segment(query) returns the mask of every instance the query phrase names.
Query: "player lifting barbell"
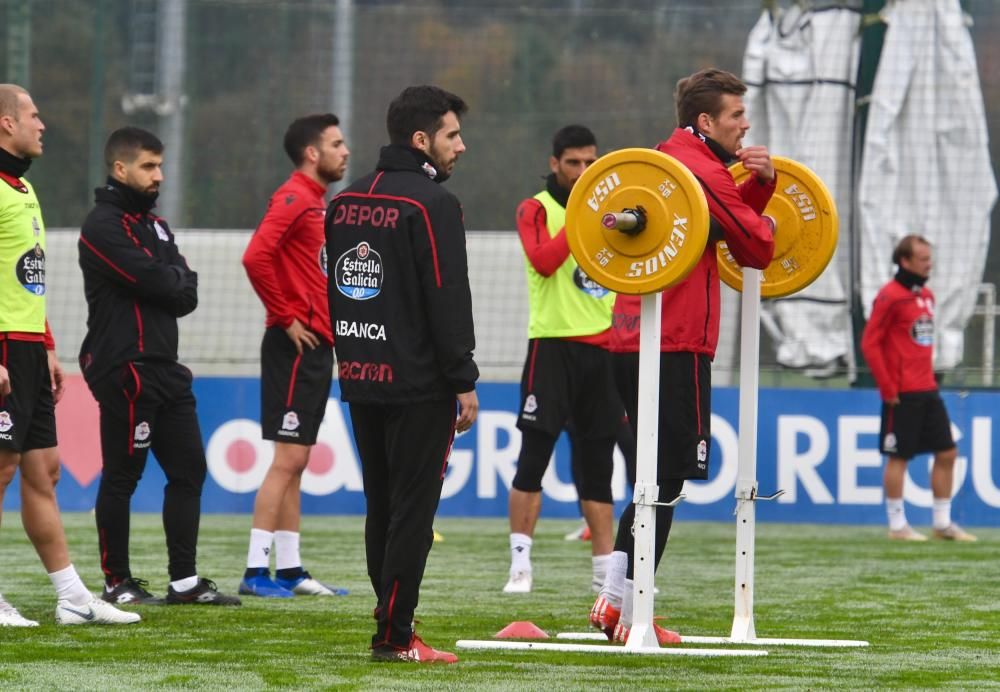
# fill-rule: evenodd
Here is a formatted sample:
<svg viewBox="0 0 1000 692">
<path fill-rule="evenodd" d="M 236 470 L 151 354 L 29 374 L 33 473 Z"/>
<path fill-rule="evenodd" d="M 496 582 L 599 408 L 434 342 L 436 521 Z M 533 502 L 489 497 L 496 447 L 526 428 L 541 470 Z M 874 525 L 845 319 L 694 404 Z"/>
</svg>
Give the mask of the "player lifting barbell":
<svg viewBox="0 0 1000 692">
<path fill-rule="evenodd" d="M 766 147 L 741 145 L 749 126 L 742 97 L 747 87 L 735 76 L 720 69 L 706 69 L 677 82 L 675 97 L 679 127 L 655 148 L 680 162 L 676 176 L 661 174 L 667 157 L 641 150 L 628 150 L 629 165 L 602 168 L 599 161 L 575 189 L 569 206 L 590 213 L 601 228 L 596 248 L 573 247 L 596 262 L 594 279 L 608 281 L 619 293 L 613 312 L 612 350 L 616 353 L 616 377 L 633 429 L 637 423 L 640 294 L 663 288 L 660 368 L 657 470 L 660 503 L 676 500 L 686 479 L 707 479 L 710 441 L 711 362 L 718 342 L 720 293 L 715 242 L 709 242 L 708 214 L 717 225 L 729 253 L 742 267 L 767 268 L 774 252 L 773 221 L 762 215 L 776 187 L 776 171 Z M 614 550 L 605 582 L 590 614 L 590 622 L 614 641 L 626 642 L 632 622 L 632 583 L 635 545 L 632 529 L 636 506 L 630 503 L 620 518 Z M 640 209 L 646 225 L 641 233 L 619 233 L 613 221 L 601 225 L 606 213 Z M 655 564 L 659 563 L 666 544 L 674 511 L 670 505 L 656 507 Z M 726 166 L 737 160 L 750 175 L 738 186 Z M 679 642 L 677 634 L 658 627 L 655 633 L 660 644 Z M 571 240 L 571 247 L 593 237 L 581 233 Z"/>
</svg>

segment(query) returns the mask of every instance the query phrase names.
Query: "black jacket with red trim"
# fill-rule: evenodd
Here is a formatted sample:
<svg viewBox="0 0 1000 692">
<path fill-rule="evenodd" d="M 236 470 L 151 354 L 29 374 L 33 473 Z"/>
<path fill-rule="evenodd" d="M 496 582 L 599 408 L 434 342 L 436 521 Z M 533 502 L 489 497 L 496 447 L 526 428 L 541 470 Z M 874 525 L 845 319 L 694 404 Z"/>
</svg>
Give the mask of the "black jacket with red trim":
<svg viewBox="0 0 1000 692">
<path fill-rule="evenodd" d="M 144 195 L 109 177 L 106 185 L 95 190 L 95 206 L 84 221 L 78 243 L 79 261 L 83 273 L 85 296 L 88 304 L 87 333 L 80 350 L 80 368 L 89 384 L 95 382 L 126 362 L 141 360 L 176 361 L 178 344 L 177 319 L 192 312 L 197 306 L 197 274 L 190 270 L 175 244 L 173 235 L 165 221 L 151 213 L 156 196 Z"/>
<path fill-rule="evenodd" d="M 437 182 L 439 175 L 425 154 L 405 146 L 384 146 L 375 171 L 353 183 L 331 201 L 326 215 L 325 230 L 330 262 L 328 291 L 342 399 L 349 402 L 398 404 L 437 400 L 473 390 L 479 373 L 473 358 L 475 343 L 464 224 L 459 200 Z"/>
</svg>

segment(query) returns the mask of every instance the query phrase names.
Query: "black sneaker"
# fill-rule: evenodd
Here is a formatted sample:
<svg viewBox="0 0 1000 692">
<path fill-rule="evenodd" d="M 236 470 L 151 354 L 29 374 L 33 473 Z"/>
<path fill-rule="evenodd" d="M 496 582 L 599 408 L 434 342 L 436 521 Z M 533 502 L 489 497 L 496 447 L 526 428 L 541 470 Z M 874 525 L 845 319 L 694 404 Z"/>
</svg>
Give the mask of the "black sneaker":
<svg viewBox="0 0 1000 692">
<path fill-rule="evenodd" d="M 171 605 L 187 604 L 204 605 L 237 606 L 241 605 L 241 600 L 237 597 L 226 595 L 219 592 L 215 583 L 209 579 L 201 578 L 196 586 L 189 590 L 179 592 L 169 585 L 166 597 L 166 604 Z"/>
<path fill-rule="evenodd" d="M 146 589 L 148 581 L 129 577 L 120 582 L 109 591 L 106 585 L 101 594 L 101 599 L 109 603 L 120 605 L 130 605 L 134 604 L 145 605 L 164 605 L 164 599 L 153 595 Z"/>
</svg>

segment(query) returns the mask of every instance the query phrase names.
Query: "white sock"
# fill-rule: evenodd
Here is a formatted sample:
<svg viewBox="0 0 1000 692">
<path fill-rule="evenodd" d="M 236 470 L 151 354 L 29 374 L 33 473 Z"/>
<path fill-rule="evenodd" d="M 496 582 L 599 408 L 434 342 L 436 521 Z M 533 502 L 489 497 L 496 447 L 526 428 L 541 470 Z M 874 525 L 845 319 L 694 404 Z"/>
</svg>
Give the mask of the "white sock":
<svg viewBox="0 0 1000 692">
<path fill-rule="evenodd" d="M 628 554 L 622 551 L 614 551 L 608 556 L 608 560 L 606 576 L 600 593 L 613 607 L 620 608 L 622 603 L 624 587 L 628 561 Z"/>
<path fill-rule="evenodd" d="M 634 580 L 629 579 L 624 579 L 623 589 L 620 622 L 624 627 L 631 628 L 633 621 Z"/>
<path fill-rule="evenodd" d="M 175 581 L 171 581 L 170 585 L 174 590 L 176 592 L 183 592 L 188 591 L 194 588 L 198 585 L 199 581 L 197 574 L 192 576 Z"/>
<path fill-rule="evenodd" d="M 525 534 L 517 533 L 510 533 L 510 539 L 511 561 L 511 573 L 518 571 L 531 571 L 530 552 L 533 541 L 531 537 Z"/>
<path fill-rule="evenodd" d="M 611 559 L 611 553 L 592 557 L 592 575 L 594 583 L 603 584 L 606 578 Z"/>
<path fill-rule="evenodd" d="M 895 531 L 902 530 L 907 524 L 903 499 L 886 498 L 886 508 L 890 530 Z"/>
<path fill-rule="evenodd" d="M 247 568 L 269 568 L 269 559 L 274 533 L 260 529 L 252 528 L 250 535 L 250 540 L 247 559 Z"/>
<path fill-rule="evenodd" d="M 301 567 L 302 563 L 300 555 L 300 532 L 278 530 L 274 534 L 274 540 L 276 555 L 276 568 L 277 570 Z"/>
<path fill-rule="evenodd" d="M 934 529 L 942 530 L 948 528 L 951 524 L 951 499 L 939 499 L 935 498 L 933 501 L 932 518 Z"/>
<path fill-rule="evenodd" d="M 48 574 L 57 595 L 57 600 L 67 600 L 74 605 L 82 606 L 90 602 L 94 597 L 84 585 L 73 565 L 71 564 L 65 568 Z"/>
</svg>

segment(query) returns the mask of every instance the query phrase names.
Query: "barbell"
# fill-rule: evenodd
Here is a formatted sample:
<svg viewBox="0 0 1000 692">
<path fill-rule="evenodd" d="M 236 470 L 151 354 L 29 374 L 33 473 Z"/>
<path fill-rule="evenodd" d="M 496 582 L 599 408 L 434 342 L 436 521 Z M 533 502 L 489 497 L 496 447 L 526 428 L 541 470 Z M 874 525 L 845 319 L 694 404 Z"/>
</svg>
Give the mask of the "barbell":
<svg viewBox="0 0 1000 692">
<path fill-rule="evenodd" d="M 587 168 L 573 187 L 566 208 L 567 241 L 580 268 L 597 283 L 618 293 L 645 294 L 660 291 L 681 281 L 700 260 L 709 241 L 710 217 L 704 191 L 695 176 L 675 158 L 651 149 L 627 148 L 604 155 Z M 819 177 L 804 165 L 784 157 L 772 156 L 779 184 L 764 212 L 775 219 L 775 252 L 772 261 L 761 273 L 761 297 L 781 297 L 800 291 L 814 281 L 830 263 L 837 245 L 838 217 L 833 198 Z M 742 272 L 722 239 L 716 245 L 720 278 L 735 290 L 742 290 Z M 738 185 L 752 174 L 738 163 L 729 169 Z"/>
</svg>

